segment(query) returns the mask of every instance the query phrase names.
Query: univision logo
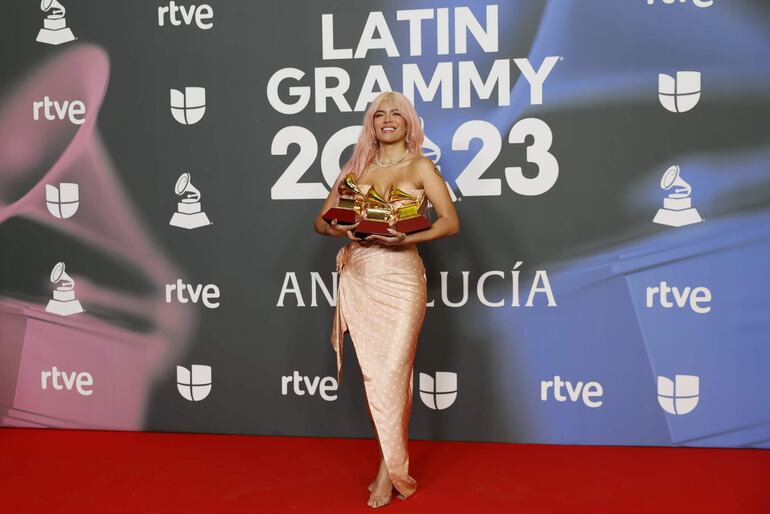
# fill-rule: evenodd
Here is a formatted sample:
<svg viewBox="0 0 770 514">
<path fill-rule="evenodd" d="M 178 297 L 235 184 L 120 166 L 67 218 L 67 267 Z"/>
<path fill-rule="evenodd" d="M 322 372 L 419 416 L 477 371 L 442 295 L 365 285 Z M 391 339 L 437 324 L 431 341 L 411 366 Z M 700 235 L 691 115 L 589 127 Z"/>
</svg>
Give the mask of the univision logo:
<svg viewBox="0 0 770 514">
<path fill-rule="evenodd" d="M 686 112 L 694 108 L 700 100 L 701 94 L 701 76 L 700 72 L 694 71 L 678 71 L 675 78 L 666 74 L 659 74 L 659 99 L 662 106 L 671 112 L 680 113 Z"/>
<path fill-rule="evenodd" d="M 423 373 L 419 373 L 419 385 L 420 397 L 424 404 L 431 409 L 436 410 L 441 410 L 449 408 L 455 401 L 457 396 L 457 374 L 453 372 L 436 371 L 435 376 L 435 381 L 433 376 Z"/>
<path fill-rule="evenodd" d="M 177 366 L 177 384 L 178 390 L 182 397 L 189 401 L 200 401 L 206 398 L 210 394 L 212 387 L 212 378 L 211 367 L 207 365 L 192 365 L 190 370 L 182 366 Z"/>
<path fill-rule="evenodd" d="M 75 183 L 60 183 L 58 188 L 52 185 L 46 185 L 45 195 L 46 197 L 46 205 L 49 212 L 55 217 L 59 219 L 66 219 L 71 217 L 77 212 L 79 205 L 79 186 Z"/>
<path fill-rule="evenodd" d="M 699 402 L 699 377 L 692 375 L 676 375 L 673 381 L 667 377 L 661 376 L 657 376 L 658 401 L 662 408 L 668 413 L 674 415 L 683 415 L 693 411 Z"/>
<path fill-rule="evenodd" d="M 176 121 L 184 125 L 190 125 L 198 123 L 204 116 L 206 109 L 206 90 L 202 87 L 185 87 L 184 93 L 175 89 L 170 89 L 170 106 L 172 115 Z"/>
</svg>

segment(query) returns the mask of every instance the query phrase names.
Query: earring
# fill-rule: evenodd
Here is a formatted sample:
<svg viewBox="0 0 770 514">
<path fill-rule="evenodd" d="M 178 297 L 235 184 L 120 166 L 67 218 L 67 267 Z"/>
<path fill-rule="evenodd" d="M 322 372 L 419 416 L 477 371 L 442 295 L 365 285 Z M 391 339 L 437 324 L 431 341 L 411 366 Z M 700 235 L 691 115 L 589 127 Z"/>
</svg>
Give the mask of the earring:
<svg viewBox="0 0 770 514">
<path fill-rule="evenodd" d="M 405 143 L 408 145 L 410 142 L 410 140 L 407 136 L 405 139 Z"/>
</svg>

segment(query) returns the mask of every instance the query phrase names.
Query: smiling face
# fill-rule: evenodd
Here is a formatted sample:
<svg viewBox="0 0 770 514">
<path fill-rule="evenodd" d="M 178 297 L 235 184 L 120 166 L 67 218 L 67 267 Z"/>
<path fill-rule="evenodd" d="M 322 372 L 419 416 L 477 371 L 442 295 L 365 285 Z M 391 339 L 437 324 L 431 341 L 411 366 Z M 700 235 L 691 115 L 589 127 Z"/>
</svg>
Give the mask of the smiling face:
<svg viewBox="0 0 770 514">
<path fill-rule="evenodd" d="M 391 97 L 385 97 L 379 105 L 374 114 L 373 122 L 374 124 L 375 136 L 381 143 L 390 144 L 403 140 L 407 134 L 407 123 L 405 118 L 393 101 Z"/>
</svg>

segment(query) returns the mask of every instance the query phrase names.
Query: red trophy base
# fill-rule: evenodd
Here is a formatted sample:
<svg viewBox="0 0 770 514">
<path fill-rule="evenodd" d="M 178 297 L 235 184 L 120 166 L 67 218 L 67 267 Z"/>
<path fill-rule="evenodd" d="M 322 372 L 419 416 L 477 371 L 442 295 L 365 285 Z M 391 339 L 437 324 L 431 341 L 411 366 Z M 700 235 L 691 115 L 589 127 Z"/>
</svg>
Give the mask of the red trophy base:
<svg viewBox="0 0 770 514">
<path fill-rule="evenodd" d="M 390 227 L 390 223 L 384 221 L 364 219 L 360 221 L 359 225 L 355 229 L 354 236 L 361 238 L 365 238 L 366 236 L 374 234 L 391 237 L 393 236 L 388 230 Z"/>
<path fill-rule="evenodd" d="M 345 224 L 347 225 L 354 224 L 356 220 L 356 214 L 354 210 L 335 207 L 333 207 L 326 212 L 322 217 L 327 223 L 331 224 L 332 220 L 337 219 L 338 224 Z"/>
<path fill-rule="evenodd" d="M 399 220 L 395 224 L 393 228 L 397 231 L 402 233 L 409 234 L 429 229 L 433 225 L 423 216 L 415 216 L 415 217 Z"/>
</svg>

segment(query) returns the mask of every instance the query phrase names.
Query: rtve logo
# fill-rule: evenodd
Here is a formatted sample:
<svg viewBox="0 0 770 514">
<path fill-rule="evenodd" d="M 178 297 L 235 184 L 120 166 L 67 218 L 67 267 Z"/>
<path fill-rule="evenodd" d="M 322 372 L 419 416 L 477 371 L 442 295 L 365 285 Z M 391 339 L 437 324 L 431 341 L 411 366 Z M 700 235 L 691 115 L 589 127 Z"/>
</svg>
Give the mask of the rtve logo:
<svg viewBox="0 0 770 514">
<path fill-rule="evenodd" d="M 44 391 L 48 389 L 48 383 L 49 379 L 54 390 L 64 390 L 71 391 L 74 387 L 79 395 L 84 396 L 89 396 L 93 394 L 93 390 L 89 388 L 93 385 L 93 378 L 91 374 L 87 372 L 74 372 L 68 373 L 62 369 L 61 371 L 54 365 L 50 371 L 41 371 L 41 387 Z M 58 382 L 61 377 L 62 383 Z"/>
<path fill-rule="evenodd" d="M 45 194 L 47 208 L 50 214 L 59 219 L 66 219 L 71 217 L 77 212 L 79 205 L 79 186 L 75 183 L 60 183 L 58 188 L 52 185 L 46 185 Z"/>
<path fill-rule="evenodd" d="M 196 26 L 204 31 L 213 28 L 213 23 L 207 21 L 213 19 L 214 14 L 211 6 L 207 4 L 202 4 L 198 6 L 193 4 L 188 7 L 181 5 L 177 6 L 175 1 L 170 1 L 168 6 L 162 6 L 158 7 L 158 26 L 165 26 L 167 16 L 170 24 L 174 26 L 179 26 L 183 24 L 190 27 L 194 20 Z M 181 16 L 178 19 L 177 15 Z"/>
<path fill-rule="evenodd" d="M 170 89 L 170 107 L 173 118 L 181 124 L 186 125 L 192 125 L 198 123 L 204 116 L 206 109 L 206 90 L 202 87 L 185 87 L 184 92 L 174 89 Z"/>
<path fill-rule="evenodd" d="M 210 366 L 206 365 L 192 365 L 190 370 L 182 366 L 177 366 L 177 388 L 182 397 L 189 401 L 200 401 L 206 398 L 210 394 L 212 387 L 212 370 Z"/>
<path fill-rule="evenodd" d="M 694 108 L 699 102 L 701 95 L 701 76 L 700 72 L 694 71 L 678 71 L 675 78 L 666 74 L 659 74 L 658 94 L 661 105 L 670 112 L 681 113 L 686 112 Z"/>
<path fill-rule="evenodd" d="M 553 388 L 553 396 L 556 401 L 564 402 L 568 399 L 574 403 L 581 399 L 585 405 L 592 408 L 599 408 L 604 402 L 600 399 L 603 395 L 603 389 L 600 383 L 593 381 L 585 383 L 580 380 L 573 385 L 569 380 L 563 382 L 558 374 L 553 380 L 547 380 L 541 381 L 541 393 L 540 397 L 543 402 L 548 401 L 549 397 L 549 389 Z M 563 395 L 563 386 L 566 390 L 567 396 Z"/>
<path fill-rule="evenodd" d="M 220 297 L 220 291 L 217 285 L 211 284 L 204 285 L 200 284 L 194 286 L 190 284 L 183 283 L 181 279 L 177 279 L 176 284 L 166 284 L 165 289 L 165 299 L 166 303 L 173 303 L 172 294 L 176 289 L 176 298 L 179 303 L 187 303 L 190 301 L 197 304 L 200 299 L 204 306 L 211 309 L 219 307 L 220 303 L 217 301 Z"/>
<path fill-rule="evenodd" d="M 419 373 L 419 385 L 420 397 L 424 404 L 431 409 L 436 410 L 441 410 L 449 408 L 455 401 L 457 396 L 457 374 L 453 372 L 436 371 L 435 374 L 435 381 L 433 376 L 423 373 Z"/>
<path fill-rule="evenodd" d="M 699 401 L 699 377 L 692 375 L 675 375 L 674 381 L 664 376 L 658 376 L 657 380 L 658 400 L 660 405 L 667 413 L 675 415 L 684 415 L 694 410 Z"/>
<path fill-rule="evenodd" d="M 714 0 L 691 0 L 694 5 L 700 8 L 705 8 L 710 7 L 714 4 Z M 662 3 L 668 5 L 674 4 L 678 1 L 676 0 L 661 0 Z M 647 0 L 647 5 L 653 5 L 657 2 L 654 0 Z M 688 0 L 678 0 L 680 4 L 684 4 L 688 2 Z"/>
<path fill-rule="evenodd" d="M 667 282 L 661 281 L 659 287 L 647 287 L 646 292 L 646 308 L 652 308 L 657 304 L 667 309 L 674 307 L 683 308 L 687 305 L 689 300 L 689 306 L 692 311 L 698 314 L 703 314 L 711 312 L 711 307 L 707 304 L 711 302 L 712 296 L 710 290 L 703 286 L 692 288 L 688 286 L 680 290 L 677 286 L 668 286 Z M 672 302 L 669 298 L 674 298 Z"/>
<path fill-rule="evenodd" d="M 66 117 L 73 125 L 82 125 L 85 121 L 86 108 L 84 102 L 80 100 L 67 100 L 60 102 L 57 100 L 52 100 L 46 95 L 43 100 L 37 101 L 33 101 L 33 119 L 38 122 L 41 118 L 41 109 L 45 120 L 53 121 L 54 120 L 64 120 Z"/>
<path fill-rule="evenodd" d="M 294 371 L 292 375 L 281 377 L 281 391 L 283 396 L 288 396 L 289 386 L 293 381 L 293 393 L 298 396 L 304 396 L 306 393 L 313 397 L 317 390 L 321 397 L 326 401 L 333 401 L 337 399 L 337 395 L 328 393 L 338 391 L 338 384 L 335 378 L 329 376 L 322 378 L 317 376 L 313 378 L 306 376 L 300 376 L 299 371 Z M 302 388 L 304 383 L 305 389 Z"/>
</svg>

